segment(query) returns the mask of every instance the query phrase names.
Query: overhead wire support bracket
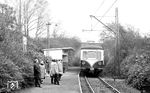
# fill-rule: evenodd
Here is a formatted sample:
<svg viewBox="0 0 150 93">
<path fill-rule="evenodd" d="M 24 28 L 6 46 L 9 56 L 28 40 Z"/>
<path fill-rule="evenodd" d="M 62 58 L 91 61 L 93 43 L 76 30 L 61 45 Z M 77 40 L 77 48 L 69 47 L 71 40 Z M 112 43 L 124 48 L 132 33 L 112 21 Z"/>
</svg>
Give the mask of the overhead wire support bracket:
<svg viewBox="0 0 150 93">
<path fill-rule="evenodd" d="M 96 17 L 92 15 L 89 16 L 94 18 L 103 25 L 115 34 L 116 34 L 114 30 L 105 24 L 100 20 Z"/>
</svg>

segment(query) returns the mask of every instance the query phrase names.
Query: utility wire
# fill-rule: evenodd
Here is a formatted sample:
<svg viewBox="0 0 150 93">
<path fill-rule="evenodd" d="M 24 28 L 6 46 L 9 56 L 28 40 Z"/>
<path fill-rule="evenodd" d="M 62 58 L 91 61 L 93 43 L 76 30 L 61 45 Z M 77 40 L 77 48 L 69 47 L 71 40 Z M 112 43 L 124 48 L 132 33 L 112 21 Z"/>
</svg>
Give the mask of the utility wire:
<svg viewBox="0 0 150 93">
<path fill-rule="evenodd" d="M 115 0 L 105 13 L 104 13 L 100 19 L 101 21 L 104 16 L 105 18 L 105 16 L 111 9 L 117 1 L 118 0 Z M 96 26 L 97 26 L 98 22 L 97 22 L 93 28 Z"/>
<path fill-rule="evenodd" d="M 103 0 L 100 5 L 96 10 L 94 13 L 95 15 L 100 8 L 101 8 L 105 1 L 106 0 Z M 93 28 L 92 21 L 92 16 L 91 19 L 91 31 L 93 30 L 92 26 Z"/>
<path fill-rule="evenodd" d="M 118 0 L 115 0 L 113 3 L 103 15 L 100 20 L 108 13 L 117 1 Z"/>
<path fill-rule="evenodd" d="M 101 8 L 105 1 L 106 0 L 103 0 L 100 5 L 96 10 L 94 13 L 95 15 L 100 8 Z"/>
</svg>

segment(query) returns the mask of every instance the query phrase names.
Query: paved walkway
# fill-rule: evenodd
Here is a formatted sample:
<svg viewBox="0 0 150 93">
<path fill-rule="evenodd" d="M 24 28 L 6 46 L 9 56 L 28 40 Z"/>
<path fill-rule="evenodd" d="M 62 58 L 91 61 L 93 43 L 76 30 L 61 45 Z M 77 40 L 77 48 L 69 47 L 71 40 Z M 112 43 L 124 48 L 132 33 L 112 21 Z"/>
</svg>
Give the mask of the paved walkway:
<svg viewBox="0 0 150 93">
<path fill-rule="evenodd" d="M 35 87 L 33 88 L 23 90 L 20 92 L 18 93 L 80 93 L 79 88 L 78 78 L 78 74 L 79 70 L 76 69 L 78 68 L 72 68 L 70 69 L 65 73 L 64 74 L 62 77 L 61 82 L 60 80 L 60 85 L 54 85 L 50 83 L 50 78 L 48 77 L 45 79 L 43 85 L 42 83 L 42 88 Z"/>
</svg>

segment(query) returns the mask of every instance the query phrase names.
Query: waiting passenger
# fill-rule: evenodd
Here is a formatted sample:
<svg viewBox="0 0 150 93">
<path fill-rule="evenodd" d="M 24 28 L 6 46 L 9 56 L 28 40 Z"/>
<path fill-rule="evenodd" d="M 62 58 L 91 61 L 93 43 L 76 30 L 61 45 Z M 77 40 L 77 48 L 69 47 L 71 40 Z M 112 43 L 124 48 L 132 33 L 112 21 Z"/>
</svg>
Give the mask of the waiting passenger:
<svg viewBox="0 0 150 93">
<path fill-rule="evenodd" d="M 50 67 L 50 72 L 51 82 L 52 84 L 56 84 L 59 85 L 58 74 L 58 63 L 57 65 L 56 60 L 52 60 Z"/>
<path fill-rule="evenodd" d="M 39 66 L 40 66 L 41 78 L 41 83 L 43 83 L 43 79 L 45 79 L 45 73 L 46 75 L 45 69 L 45 65 L 43 61 L 41 61 Z"/>
<path fill-rule="evenodd" d="M 63 74 L 63 64 L 61 60 L 59 60 L 57 61 L 59 74 L 58 76 L 59 76 L 58 80 L 60 81 L 61 77 Z"/>
<path fill-rule="evenodd" d="M 41 87 L 40 83 L 41 81 L 41 76 L 40 78 L 41 75 L 40 70 L 39 63 L 38 59 L 35 59 L 34 62 L 34 77 L 35 83 L 35 87 Z"/>
</svg>

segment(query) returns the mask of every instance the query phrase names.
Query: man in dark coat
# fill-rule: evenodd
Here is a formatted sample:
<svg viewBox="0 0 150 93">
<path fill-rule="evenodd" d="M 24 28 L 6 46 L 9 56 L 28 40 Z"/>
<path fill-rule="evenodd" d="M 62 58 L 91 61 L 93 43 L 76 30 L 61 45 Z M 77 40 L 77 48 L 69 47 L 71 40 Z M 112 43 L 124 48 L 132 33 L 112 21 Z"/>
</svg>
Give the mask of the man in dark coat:
<svg viewBox="0 0 150 93">
<path fill-rule="evenodd" d="M 37 87 L 41 87 L 41 84 L 40 86 L 41 83 L 41 79 L 40 81 L 41 77 L 39 76 L 41 76 L 39 63 L 37 58 L 36 60 L 35 58 L 34 63 L 34 74 L 35 86 Z"/>
</svg>

